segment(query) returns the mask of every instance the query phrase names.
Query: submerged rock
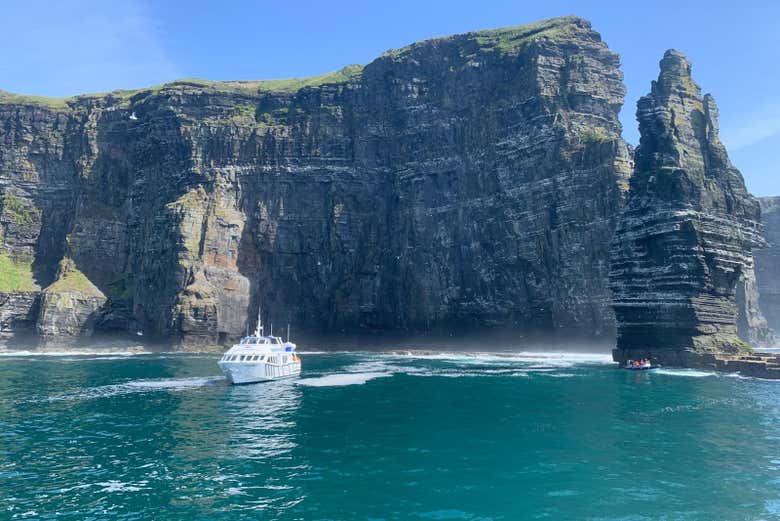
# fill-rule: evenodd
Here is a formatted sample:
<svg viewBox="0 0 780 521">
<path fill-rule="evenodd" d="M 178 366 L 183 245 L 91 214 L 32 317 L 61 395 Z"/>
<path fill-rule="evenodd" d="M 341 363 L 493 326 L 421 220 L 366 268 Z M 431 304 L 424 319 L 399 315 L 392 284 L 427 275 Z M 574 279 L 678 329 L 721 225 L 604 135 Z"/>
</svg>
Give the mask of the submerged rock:
<svg viewBox="0 0 780 521">
<path fill-rule="evenodd" d="M 622 139 L 618 115 L 625 93 L 618 59 L 586 21 L 569 16 L 529 25 L 433 39 L 388 52 L 364 67 L 352 66 L 327 76 L 297 80 L 245 82 L 179 81 L 153 88 L 58 100 L 0 94 L 0 192 L 16 196 L 21 219 L 1 219 L 4 252 L 33 259 L 36 283 L 43 288 L 55 281 L 59 260 L 69 258 L 106 299 L 63 294 L 44 291 L 37 331 L 80 335 L 98 305 L 95 331 L 121 331 L 193 347 L 227 341 L 243 333 L 261 302 L 270 322 L 314 330 L 428 330 L 474 327 L 505 328 L 611 339 L 614 329 L 608 286 L 608 248 L 631 168 L 631 155 Z M 30 325 L 20 300 L 14 311 L 0 309 L 6 329 L 21 331 Z M 74 310 L 68 318 L 50 314 L 61 305 Z"/>
<path fill-rule="evenodd" d="M 691 65 L 681 53 L 670 49 L 660 62 L 660 73 L 649 94 L 640 99 L 637 110 L 641 139 L 635 155 L 635 168 L 626 205 L 612 243 L 610 282 L 613 293 L 618 332 L 615 360 L 648 357 L 669 365 L 695 365 L 699 356 L 705 353 L 737 355 L 750 347 L 737 336 L 737 288 L 752 283 L 753 269 L 752 250 L 763 245 L 758 201 L 748 193 L 740 173 L 731 163 L 718 135 L 718 112 L 712 95 L 703 96 L 691 76 Z M 751 293 L 745 300 L 755 300 Z"/>
</svg>

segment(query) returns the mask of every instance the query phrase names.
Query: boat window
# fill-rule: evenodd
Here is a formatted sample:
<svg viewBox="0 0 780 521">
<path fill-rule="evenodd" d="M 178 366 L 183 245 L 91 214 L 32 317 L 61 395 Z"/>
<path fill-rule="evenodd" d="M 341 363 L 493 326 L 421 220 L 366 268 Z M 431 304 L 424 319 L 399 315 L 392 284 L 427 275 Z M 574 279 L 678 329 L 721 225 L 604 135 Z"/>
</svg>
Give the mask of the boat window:
<svg viewBox="0 0 780 521">
<path fill-rule="evenodd" d="M 258 355 L 254 355 L 252 358 L 253 361 L 257 361 L 259 357 Z"/>
<path fill-rule="evenodd" d="M 245 359 L 245 355 L 240 355 L 239 360 L 240 361 L 244 361 Z"/>
</svg>

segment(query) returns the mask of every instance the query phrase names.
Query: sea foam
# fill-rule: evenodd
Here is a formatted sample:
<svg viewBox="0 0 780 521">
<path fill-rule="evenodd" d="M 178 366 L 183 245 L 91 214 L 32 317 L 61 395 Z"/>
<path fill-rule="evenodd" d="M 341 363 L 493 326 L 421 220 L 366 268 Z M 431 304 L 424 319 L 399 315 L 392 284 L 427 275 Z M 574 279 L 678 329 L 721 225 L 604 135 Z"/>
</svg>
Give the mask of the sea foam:
<svg viewBox="0 0 780 521">
<path fill-rule="evenodd" d="M 299 385 L 314 387 L 347 386 L 352 385 L 361 385 L 373 379 L 392 376 L 392 372 L 371 372 L 367 373 L 344 373 L 334 374 L 317 377 L 300 379 L 296 383 Z"/>
<path fill-rule="evenodd" d="M 672 376 L 694 377 L 698 378 L 712 376 L 718 376 L 717 373 L 713 372 L 702 371 L 690 369 L 680 369 L 660 368 L 654 371 L 655 374 L 660 374 Z"/>
<path fill-rule="evenodd" d="M 214 385 L 226 384 L 226 380 L 222 377 L 193 377 L 191 378 L 134 380 L 118 384 L 93 387 L 86 388 L 79 392 L 52 396 L 46 400 L 51 402 L 87 400 L 106 398 L 123 395 L 138 393 L 160 391 L 178 391 Z M 38 400 L 29 400 L 34 402 Z"/>
</svg>

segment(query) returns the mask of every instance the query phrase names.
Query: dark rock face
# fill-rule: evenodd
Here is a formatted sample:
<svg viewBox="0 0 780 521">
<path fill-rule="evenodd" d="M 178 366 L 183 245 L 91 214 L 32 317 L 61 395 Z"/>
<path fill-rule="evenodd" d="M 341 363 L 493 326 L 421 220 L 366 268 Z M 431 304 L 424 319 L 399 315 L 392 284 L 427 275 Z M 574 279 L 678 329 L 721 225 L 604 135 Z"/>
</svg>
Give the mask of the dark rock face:
<svg viewBox="0 0 780 521">
<path fill-rule="evenodd" d="M 746 262 L 743 275 L 737 286 L 737 306 L 738 310 L 737 323 L 738 336 L 753 347 L 769 347 L 774 345 L 777 340 L 774 329 L 769 325 L 764 313 L 764 307 L 767 303 L 762 304 L 760 292 L 756 278 L 755 267 L 756 261 L 755 256 L 762 250 L 756 250 L 752 262 Z"/>
<path fill-rule="evenodd" d="M 618 58 L 583 19 L 561 18 L 528 26 L 472 33 L 427 41 L 386 53 L 365 67 L 350 67 L 326 77 L 298 81 L 228 82 L 181 81 L 150 89 L 57 100 L 37 100 L 0 93 L 0 192 L 12 196 L 22 219 L 5 208 L 0 216 L 4 255 L 34 273 L 23 299 L 4 292 L 0 320 L 6 330 L 21 330 L 36 322 L 40 334 L 59 324 L 58 335 L 79 335 L 110 331 L 140 333 L 193 348 L 227 341 L 241 334 L 260 303 L 271 321 L 315 330 L 491 327 L 609 337 L 614 331 L 608 288 L 608 247 L 632 165 L 617 116 L 625 93 Z M 67 257 L 105 300 L 92 291 L 69 296 L 71 315 L 49 319 L 54 297 L 40 290 L 57 282 L 57 265 Z"/>
<path fill-rule="evenodd" d="M 700 88 L 692 81 L 690 64 L 680 52 L 668 51 L 660 63 L 661 71 L 649 94 L 639 101 L 637 113 L 641 135 L 627 202 L 612 243 L 610 279 L 618 328 L 616 360 L 649 356 L 667 364 L 690 365 L 688 358 L 703 353 L 737 353 L 748 347 L 737 335 L 737 287 L 750 285 L 753 271 L 752 249 L 762 245 L 759 202 L 747 192 L 741 174 L 732 165 L 718 136 L 717 108 L 711 95 L 701 96 Z M 745 308 L 750 308 L 752 296 L 747 296 Z"/>
<path fill-rule="evenodd" d="M 759 199 L 762 212 L 762 219 L 765 229 L 765 236 L 768 243 L 768 247 L 755 251 L 755 258 L 756 274 L 760 305 L 769 325 L 775 332 L 780 331 L 780 197 L 764 197 Z"/>
</svg>

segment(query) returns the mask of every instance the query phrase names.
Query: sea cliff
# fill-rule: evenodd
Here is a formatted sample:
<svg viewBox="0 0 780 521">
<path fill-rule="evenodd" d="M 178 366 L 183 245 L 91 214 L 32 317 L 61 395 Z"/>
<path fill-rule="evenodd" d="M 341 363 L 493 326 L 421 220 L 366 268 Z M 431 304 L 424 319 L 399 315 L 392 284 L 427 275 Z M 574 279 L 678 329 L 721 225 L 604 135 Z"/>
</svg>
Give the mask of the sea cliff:
<svg viewBox="0 0 780 521">
<path fill-rule="evenodd" d="M 437 38 L 390 51 L 365 66 L 349 66 L 333 74 L 298 80 L 222 82 L 182 80 L 146 89 L 54 99 L 0 93 L 0 272 L 0 329 L 12 339 L 32 334 L 45 342 L 75 340 L 94 334 L 131 334 L 194 349 L 227 342 L 241 334 L 262 303 L 267 322 L 287 323 L 315 331 L 389 330 L 420 331 L 493 328 L 607 339 L 615 332 L 607 279 L 609 244 L 631 172 L 631 153 L 622 139 L 618 115 L 625 93 L 618 59 L 586 21 L 569 16 L 529 25 Z"/>
</svg>

